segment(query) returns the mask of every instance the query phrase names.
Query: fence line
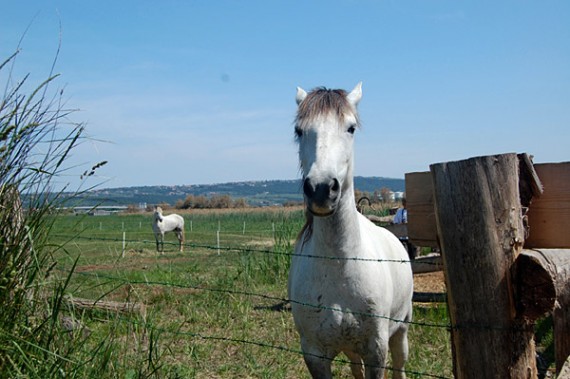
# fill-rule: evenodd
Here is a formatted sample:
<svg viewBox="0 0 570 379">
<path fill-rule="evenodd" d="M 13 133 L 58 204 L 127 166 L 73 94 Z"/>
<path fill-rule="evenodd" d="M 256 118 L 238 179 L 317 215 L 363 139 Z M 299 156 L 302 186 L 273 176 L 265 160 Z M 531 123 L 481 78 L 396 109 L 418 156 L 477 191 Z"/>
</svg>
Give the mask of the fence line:
<svg viewBox="0 0 570 379">
<path fill-rule="evenodd" d="M 100 221 L 96 223 L 90 223 L 86 228 L 85 223 L 82 221 L 72 227 L 78 230 L 101 230 L 116 229 L 120 228 L 122 230 L 132 231 L 145 229 L 150 230 L 152 223 L 150 222 L 134 221 L 122 221 L 103 223 L 105 222 Z M 247 221 L 244 221 L 238 226 L 231 228 L 224 229 L 222 222 L 218 220 L 217 222 L 204 222 L 201 224 L 207 224 L 212 228 L 221 232 L 233 232 L 243 234 L 247 231 L 249 233 L 267 233 L 269 234 L 276 231 L 276 222 L 271 222 L 271 225 L 266 228 L 259 228 L 247 229 Z M 185 231 L 192 233 L 195 232 L 204 232 L 201 230 L 196 230 L 196 223 L 191 219 L 186 223 Z M 251 222 L 251 224 L 258 224 L 255 222 Z"/>
<path fill-rule="evenodd" d="M 257 249 L 234 246 L 223 246 L 192 243 L 183 243 L 183 247 L 198 248 L 212 250 L 261 253 L 287 256 L 291 257 L 295 256 L 313 259 L 334 260 L 341 261 L 343 260 L 352 261 L 375 262 L 380 263 L 384 262 L 391 263 L 411 263 L 414 261 L 403 259 L 379 259 L 371 258 L 349 257 L 334 257 L 318 255 L 310 255 L 275 251 L 266 249 Z M 119 242 L 123 242 L 123 239 L 117 238 L 94 237 L 72 236 L 57 234 L 53 234 L 53 237 L 62 238 L 71 238 L 98 241 Z M 155 240 L 129 240 L 124 240 L 128 243 L 154 244 Z M 179 246 L 179 242 L 164 241 L 165 245 Z M 422 262 L 423 265 L 440 265 L 439 263 L 429 262 Z"/>
</svg>

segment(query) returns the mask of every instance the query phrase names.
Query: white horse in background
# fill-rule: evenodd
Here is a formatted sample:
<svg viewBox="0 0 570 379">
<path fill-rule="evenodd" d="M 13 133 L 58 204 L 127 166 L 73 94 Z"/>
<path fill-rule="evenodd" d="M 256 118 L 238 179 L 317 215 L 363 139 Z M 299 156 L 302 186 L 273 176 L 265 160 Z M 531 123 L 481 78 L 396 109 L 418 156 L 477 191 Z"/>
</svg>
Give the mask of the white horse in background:
<svg viewBox="0 0 570 379">
<path fill-rule="evenodd" d="M 175 232 L 180 245 L 180 252 L 183 252 L 184 236 L 184 220 L 182 216 L 175 214 L 171 214 L 163 217 L 162 208 L 157 206 L 154 210 L 153 229 L 156 241 L 157 252 L 164 252 L 164 234 L 171 231 Z"/>
<path fill-rule="evenodd" d="M 299 152 L 307 219 L 297 241 L 289 275 L 288 290 L 295 324 L 300 336 L 304 359 L 313 378 L 332 378 L 331 361 L 343 351 L 351 362 L 351 371 L 356 378 L 381 379 L 386 365 L 387 351 L 392 351 L 393 378 L 405 378 L 404 365 L 408 356 L 407 332 L 412 316 L 413 277 L 408 255 L 398 238 L 385 229 L 376 226 L 356 210 L 353 181 L 353 138 L 359 123 L 356 107 L 362 95 L 360 82 L 352 92 L 319 88 L 307 93 L 298 87 L 296 100 L 298 105 L 295 129 Z"/>
</svg>

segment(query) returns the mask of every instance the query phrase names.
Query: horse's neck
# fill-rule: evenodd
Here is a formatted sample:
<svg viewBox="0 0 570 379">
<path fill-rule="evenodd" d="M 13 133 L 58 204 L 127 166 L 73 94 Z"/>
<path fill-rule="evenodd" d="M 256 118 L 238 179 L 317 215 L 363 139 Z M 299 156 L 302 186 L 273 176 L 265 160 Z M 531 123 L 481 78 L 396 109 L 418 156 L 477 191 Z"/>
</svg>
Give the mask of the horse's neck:
<svg viewBox="0 0 570 379">
<path fill-rule="evenodd" d="M 313 221 L 313 237 L 318 244 L 326 247 L 321 253 L 338 256 L 346 256 L 355 253 L 355 249 L 360 245 L 360 238 L 359 217 L 354 198 L 354 192 L 351 187 L 350 190 L 343 193 L 338 209 L 333 215 L 326 217 L 315 217 Z"/>
</svg>

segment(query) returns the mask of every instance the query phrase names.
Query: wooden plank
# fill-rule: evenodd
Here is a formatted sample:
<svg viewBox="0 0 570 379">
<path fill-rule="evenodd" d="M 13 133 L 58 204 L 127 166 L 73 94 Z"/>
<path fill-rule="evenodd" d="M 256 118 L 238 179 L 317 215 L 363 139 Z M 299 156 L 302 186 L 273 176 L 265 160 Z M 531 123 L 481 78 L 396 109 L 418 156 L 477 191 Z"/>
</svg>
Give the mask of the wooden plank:
<svg viewBox="0 0 570 379">
<path fill-rule="evenodd" d="M 406 194 L 408 217 L 408 236 L 411 242 L 417 246 L 438 247 L 437 234 L 437 226 L 435 218 L 434 206 L 433 187 L 432 180 L 430 172 L 405 173 Z"/>
<path fill-rule="evenodd" d="M 529 234 L 525 242 L 525 248 L 570 248 L 570 208 L 570 162 L 558 163 L 535 164 L 534 167 L 543 185 L 544 191 L 540 197 L 533 198 L 529 208 L 528 214 Z"/>
<path fill-rule="evenodd" d="M 389 224 L 382 226 L 382 227 L 388 230 L 394 234 L 395 236 L 399 238 L 408 236 L 408 228 L 407 224 Z"/>
<path fill-rule="evenodd" d="M 411 262 L 413 274 L 427 273 L 431 272 L 442 271 L 443 269 L 443 263 L 442 258 L 440 254 L 431 254 L 426 256 L 418 257 Z"/>
<path fill-rule="evenodd" d="M 414 302 L 431 303 L 435 302 L 440 303 L 445 303 L 447 300 L 447 294 L 445 293 L 422 292 L 413 292 L 413 296 L 412 301 Z"/>
</svg>

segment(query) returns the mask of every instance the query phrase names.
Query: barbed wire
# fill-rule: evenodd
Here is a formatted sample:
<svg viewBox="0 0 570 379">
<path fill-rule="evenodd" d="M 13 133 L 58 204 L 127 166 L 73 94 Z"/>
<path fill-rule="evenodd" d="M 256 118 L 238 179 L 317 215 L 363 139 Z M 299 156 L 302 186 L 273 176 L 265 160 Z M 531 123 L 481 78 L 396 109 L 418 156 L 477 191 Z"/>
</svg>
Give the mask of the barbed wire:
<svg viewBox="0 0 570 379">
<path fill-rule="evenodd" d="M 201 286 L 158 281 L 140 280 L 132 280 L 99 273 L 87 272 L 74 272 L 74 274 L 85 276 L 89 276 L 107 279 L 111 281 L 120 282 L 124 284 L 139 284 L 164 286 L 178 288 L 199 290 L 211 292 L 226 293 L 236 295 L 241 295 L 261 298 L 266 300 L 277 301 L 283 303 L 292 303 L 307 307 L 333 311 L 342 313 L 374 318 L 384 319 L 395 322 L 425 327 L 443 328 L 450 331 L 451 324 L 443 324 L 419 322 L 411 320 L 403 320 L 392 318 L 388 316 L 365 312 L 352 311 L 334 307 L 329 307 L 320 305 L 316 305 L 282 297 L 273 296 L 246 291 L 222 288 L 214 288 Z"/>
<path fill-rule="evenodd" d="M 424 327 L 440 328 L 448 331 L 455 330 L 518 330 L 517 326 L 503 326 L 490 324 L 470 323 L 467 325 L 453 325 L 449 323 L 431 323 L 408 320 L 403 320 L 373 313 L 353 311 L 335 307 L 331 307 L 303 302 L 298 300 L 246 291 L 223 288 L 216 288 L 160 281 L 140 280 L 134 280 L 93 272 L 84 272 L 78 271 L 72 273 L 84 276 L 89 276 L 106 279 L 110 281 L 120 282 L 124 284 L 134 284 L 155 285 L 178 288 L 199 290 L 204 291 L 230 294 L 261 298 L 267 300 L 276 301 L 285 304 L 287 303 L 300 305 L 306 307 L 332 311 L 341 313 L 373 318 L 385 319 L 389 321 Z M 69 270 L 59 269 L 61 271 L 70 272 Z"/>
<path fill-rule="evenodd" d="M 339 308 L 316 305 L 277 296 L 233 289 L 205 287 L 201 285 L 192 285 L 169 282 L 142 280 L 132 280 L 95 272 L 81 272 L 77 271 L 72 274 L 95 277 L 131 285 L 139 285 L 164 286 L 205 291 L 260 298 L 265 300 L 276 301 L 283 303 L 296 304 L 301 306 L 369 317 L 385 319 L 393 322 L 404 323 L 421 327 L 430 327 L 451 330 L 451 325 L 447 323 L 430 323 L 406 320 L 399 320 L 384 315 L 346 310 Z M 378 259 L 354 257 L 339 258 L 317 255 L 306 255 L 290 252 L 277 251 L 266 249 L 247 248 L 242 246 L 224 246 L 193 243 L 183 243 L 184 247 L 209 250 L 243 253 L 259 253 L 290 257 L 297 256 L 314 259 L 343 260 L 370 262 L 412 263 L 408 260 Z M 284 346 L 275 345 L 264 342 L 216 336 L 209 336 L 201 333 L 191 332 L 172 331 L 148 325 L 144 322 L 145 327 L 151 328 L 158 332 L 169 333 L 182 336 L 188 336 L 208 340 L 253 345 L 265 348 L 270 348 L 296 354 L 305 355 L 303 351 Z M 94 241 L 129 243 L 155 244 L 155 240 L 138 240 L 119 238 L 97 237 L 87 237 L 79 235 L 71 235 L 53 234 L 55 238 L 78 239 Z M 410 375 L 443 379 L 451 379 L 445 376 L 410 370 L 398 370 L 387 366 L 382 368 L 391 371 L 400 371 Z M 324 359 L 343 364 L 349 364 L 354 363 L 344 359 L 308 354 L 317 358 Z M 140 324 L 140 322 L 132 319 L 128 319 L 118 316 L 123 321 Z M 179 246 L 177 242 L 164 241 L 165 245 Z M 425 262 L 425 264 L 437 264 L 430 262 Z"/>
<path fill-rule="evenodd" d="M 201 339 L 252 345 L 264 348 L 270 348 L 290 353 L 292 353 L 304 356 L 310 356 L 321 359 L 330 360 L 328 361 L 344 364 L 348 364 L 361 363 L 338 358 L 332 358 L 316 354 L 303 352 L 302 350 L 294 349 L 290 347 L 270 344 L 265 342 L 256 341 L 218 336 L 210 336 L 200 333 L 185 331 L 174 331 L 163 328 L 156 327 L 144 321 L 140 321 L 135 319 L 118 316 L 117 319 L 123 322 L 127 322 L 139 326 L 161 333 L 166 333 L 178 336 L 196 337 Z M 396 371 L 412 375 L 428 377 L 439 379 L 451 379 L 451 378 L 444 376 L 423 372 L 411 370 L 402 370 L 387 366 L 376 366 L 363 364 L 366 367 L 381 368 L 390 371 Z"/>
<path fill-rule="evenodd" d="M 347 311 L 340 308 L 329 307 L 302 302 L 294 299 L 288 299 L 276 297 L 244 291 L 239 291 L 228 289 L 211 289 L 198 286 L 189 286 L 162 282 L 140 281 L 132 281 L 131 284 L 144 284 L 169 285 L 177 287 L 215 292 L 225 292 L 259 297 L 277 301 L 290 303 L 313 308 L 327 310 L 344 313 L 349 313 L 361 316 L 386 319 L 390 321 L 427 327 L 444 328 L 448 330 L 515 330 L 520 328 L 515 325 L 501 325 L 473 323 L 459 325 L 428 323 L 395 319 L 388 316 L 362 312 L 351 311 Z M 225 251 L 245 253 L 258 253 L 289 256 L 300 256 L 310 258 L 336 260 L 352 260 L 368 262 L 410 263 L 413 261 L 407 260 L 394 260 L 374 259 L 354 257 L 342 257 L 336 258 L 325 256 L 295 254 L 297 253 L 282 252 L 264 249 L 255 249 L 242 247 L 222 246 L 216 246 L 192 243 L 185 246 L 210 250 Z M 112 238 L 78 237 L 84 239 L 101 241 L 122 242 L 122 239 Z M 155 241 L 140 240 L 129 240 L 126 242 L 135 243 L 143 243 L 154 244 Z M 109 280 L 113 279 L 128 282 L 128 280 L 109 276 Z M 421 262 L 421 264 L 429 264 L 438 265 L 437 263 L 429 262 Z M 175 247 L 179 245 L 174 242 L 168 242 Z M 103 278 L 103 274 L 96 274 Z M 84 275 L 88 273 L 81 272 Z"/>
</svg>

